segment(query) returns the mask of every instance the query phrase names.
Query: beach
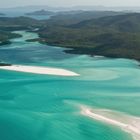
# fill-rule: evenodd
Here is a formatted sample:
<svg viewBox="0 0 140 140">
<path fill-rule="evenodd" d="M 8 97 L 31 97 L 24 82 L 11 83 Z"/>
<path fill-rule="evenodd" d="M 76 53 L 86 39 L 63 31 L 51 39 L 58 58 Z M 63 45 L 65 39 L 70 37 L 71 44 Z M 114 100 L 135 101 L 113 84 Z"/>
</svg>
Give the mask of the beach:
<svg viewBox="0 0 140 140">
<path fill-rule="evenodd" d="M 31 66 L 17 65 L 16 65 L 13 65 L 9 66 L 0 66 L 0 69 L 13 71 L 24 72 L 28 73 L 41 74 L 51 75 L 66 76 L 76 76 L 80 75 L 76 73 L 71 71 L 59 68 L 42 67 L 35 66 Z"/>
<path fill-rule="evenodd" d="M 128 118 L 125 114 L 124 120 L 119 120 L 121 119 L 117 118 L 117 114 L 115 117 L 113 117 L 109 114 L 111 114 L 111 112 L 110 110 L 108 114 L 108 111 L 104 111 L 104 114 L 96 113 L 96 111 L 94 112 L 95 111 L 90 108 L 85 106 L 81 106 L 81 114 L 82 114 L 89 117 L 104 123 L 112 125 L 119 127 L 124 131 L 132 135 L 132 136 L 135 140 L 139 140 L 140 138 L 140 126 L 138 126 L 140 123 L 140 118 L 133 117 L 131 116 L 132 117 L 128 116 Z"/>
</svg>

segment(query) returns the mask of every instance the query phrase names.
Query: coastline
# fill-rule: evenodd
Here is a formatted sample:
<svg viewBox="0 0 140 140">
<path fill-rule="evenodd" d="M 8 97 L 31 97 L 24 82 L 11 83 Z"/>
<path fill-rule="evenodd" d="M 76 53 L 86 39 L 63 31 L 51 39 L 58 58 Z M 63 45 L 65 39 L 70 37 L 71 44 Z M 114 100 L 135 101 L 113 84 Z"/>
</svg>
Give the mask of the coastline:
<svg viewBox="0 0 140 140">
<path fill-rule="evenodd" d="M 140 118 L 135 117 L 131 116 L 127 116 L 127 115 L 121 117 L 125 117 L 123 119 L 118 118 L 118 117 L 116 114 L 114 118 L 113 115 L 111 115 L 111 113 L 113 114 L 114 113 L 110 110 L 107 111 L 103 110 L 97 111 L 97 110 L 95 111 L 92 109 L 86 106 L 81 106 L 81 114 L 85 116 L 89 117 L 93 119 L 107 124 L 115 126 L 120 128 L 124 131 L 132 135 L 133 139 L 135 140 L 139 140 L 140 138 Z"/>
<path fill-rule="evenodd" d="M 0 66 L 0 69 L 5 70 L 15 71 L 22 72 L 31 73 L 38 74 L 51 75 L 66 76 L 78 76 L 80 75 L 76 73 L 65 69 L 57 68 L 45 67 L 33 66 L 17 65 L 12 65 L 8 66 Z"/>
<path fill-rule="evenodd" d="M 54 43 L 52 43 L 41 41 L 44 40 L 43 38 L 39 37 L 40 38 L 33 40 L 29 40 L 32 42 L 38 41 L 39 43 L 52 46 L 53 48 L 53 46 L 57 47 L 55 46 L 62 48 L 67 49 L 63 51 L 68 54 L 88 55 L 92 56 L 97 55 L 101 56 L 115 59 L 120 58 L 128 59 L 133 60 L 140 62 L 140 58 L 132 57 L 134 56 L 130 57 L 129 55 L 124 56 L 114 55 L 116 54 L 110 55 L 112 54 L 106 54 L 102 52 L 103 53 L 99 53 L 98 51 L 98 54 L 95 50 L 94 53 L 92 48 L 88 48 L 84 47 L 86 48 L 80 47 L 82 48 L 78 47 L 74 47 L 73 45 L 66 45 Z M 39 35 L 37 32 L 36 33 Z"/>
</svg>

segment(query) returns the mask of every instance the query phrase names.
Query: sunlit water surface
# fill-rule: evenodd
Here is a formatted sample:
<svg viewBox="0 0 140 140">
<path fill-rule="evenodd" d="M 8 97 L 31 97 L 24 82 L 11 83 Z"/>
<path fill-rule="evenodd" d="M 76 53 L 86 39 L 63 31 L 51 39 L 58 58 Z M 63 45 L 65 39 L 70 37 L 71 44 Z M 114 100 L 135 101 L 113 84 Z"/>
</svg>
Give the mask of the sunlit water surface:
<svg viewBox="0 0 140 140">
<path fill-rule="evenodd" d="M 102 123 L 81 115 L 80 112 L 80 108 L 75 104 L 89 105 L 87 106 L 113 110 L 140 117 L 140 69 L 137 61 L 125 59 L 113 59 L 102 57 L 90 57 L 86 55 L 74 55 L 65 53 L 63 48 L 53 46 L 42 45 L 37 42 L 26 42 L 26 39 L 36 38 L 37 34 L 23 31 L 17 31 L 24 36 L 17 39 L 13 39 L 11 45 L 1 46 L 0 49 L 0 60 L 14 64 L 18 64 L 55 67 L 67 69 L 78 73 L 81 75 L 77 77 L 65 77 L 44 75 L 40 75 L 0 70 L 0 140 L 78 140 L 132 140 L 131 136 L 119 128 Z"/>
</svg>

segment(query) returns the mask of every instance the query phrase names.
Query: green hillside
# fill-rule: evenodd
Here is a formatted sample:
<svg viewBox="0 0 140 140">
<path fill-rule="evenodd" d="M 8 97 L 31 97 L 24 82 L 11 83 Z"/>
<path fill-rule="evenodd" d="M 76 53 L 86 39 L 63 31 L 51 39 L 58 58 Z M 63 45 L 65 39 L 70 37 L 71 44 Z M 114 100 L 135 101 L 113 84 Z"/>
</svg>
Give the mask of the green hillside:
<svg viewBox="0 0 140 140">
<path fill-rule="evenodd" d="M 36 31 L 39 35 L 39 39 L 34 39 L 46 44 L 56 45 L 62 47 L 73 48 L 65 52 L 72 53 L 84 54 L 95 55 L 101 55 L 111 57 L 119 57 L 135 59 L 140 60 L 140 13 L 133 13 L 125 14 L 114 12 L 85 12 L 81 11 L 81 12 L 70 14 L 68 13 L 55 16 L 48 20 L 38 20 L 26 17 L 18 17 L 14 18 L 0 17 L 0 45 L 4 44 L 9 43 L 9 39 L 20 36 L 11 32 L 17 30 L 23 30 Z M 40 30 L 34 30 L 38 28 Z M 32 39 L 28 41 L 33 41 Z"/>
<path fill-rule="evenodd" d="M 61 21 L 55 24 L 55 26 L 51 25 L 47 27 L 40 30 L 39 34 L 43 41 L 49 44 L 61 46 L 66 47 L 73 48 L 73 50 L 66 51 L 70 53 L 75 53 L 95 55 L 102 55 L 110 57 L 119 57 L 130 58 L 140 60 L 140 14 L 136 13 L 132 13 L 134 14 L 128 14 L 104 17 L 87 20 L 75 24 L 67 25 L 60 25 Z"/>
</svg>

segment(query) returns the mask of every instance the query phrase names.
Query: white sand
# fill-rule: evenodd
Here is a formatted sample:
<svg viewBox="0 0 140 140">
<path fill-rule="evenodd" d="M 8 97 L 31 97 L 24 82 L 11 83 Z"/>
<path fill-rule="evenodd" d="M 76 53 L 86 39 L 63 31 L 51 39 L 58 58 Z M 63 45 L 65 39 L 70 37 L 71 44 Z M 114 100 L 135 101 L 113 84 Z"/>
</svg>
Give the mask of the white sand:
<svg viewBox="0 0 140 140">
<path fill-rule="evenodd" d="M 76 73 L 68 70 L 57 68 L 44 67 L 32 66 L 15 65 L 10 65 L 12 66 L 0 66 L 0 69 L 14 71 L 23 72 L 30 73 L 41 74 L 52 75 L 67 76 L 76 76 L 80 75 Z"/>
<path fill-rule="evenodd" d="M 88 107 L 84 106 L 81 106 L 82 112 L 80 112 L 84 115 L 99 121 L 109 124 L 119 127 L 123 130 L 127 132 L 132 135 L 135 140 L 140 140 L 140 118 L 129 116 L 128 115 L 128 119 L 126 115 L 123 119 L 125 120 L 122 120 L 116 119 L 117 117 L 116 115 L 116 118 L 113 117 L 113 119 L 111 115 L 110 118 L 108 114 L 105 114 L 108 116 L 106 116 L 102 114 L 94 113 L 93 110 Z M 111 112 L 110 110 L 109 114 Z"/>
</svg>

